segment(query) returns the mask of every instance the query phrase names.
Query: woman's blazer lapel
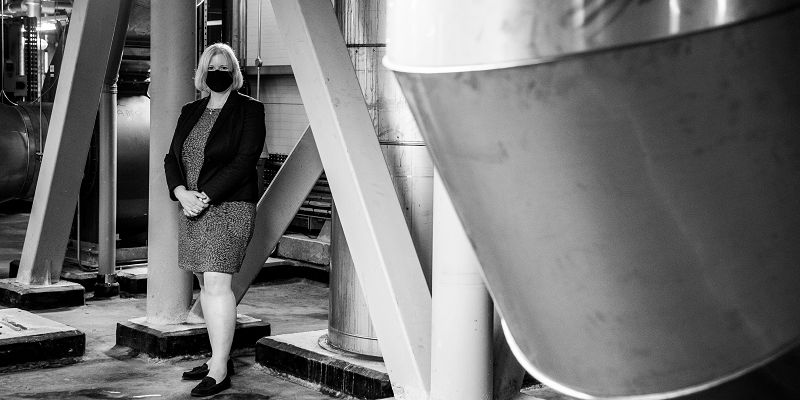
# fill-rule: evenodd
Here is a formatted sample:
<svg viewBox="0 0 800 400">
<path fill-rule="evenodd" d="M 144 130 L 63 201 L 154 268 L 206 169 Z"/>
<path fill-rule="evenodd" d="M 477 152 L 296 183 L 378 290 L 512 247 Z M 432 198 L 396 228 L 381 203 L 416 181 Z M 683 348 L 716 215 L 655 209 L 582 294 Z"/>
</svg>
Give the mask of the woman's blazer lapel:
<svg viewBox="0 0 800 400">
<path fill-rule="evenodd" d="M 201 117 L 203 112 L 208 104 L 209 98 L 207 97 L 197 102 L 192 109 L 188 110 L 188 114 L 180 125 L 176 131 L 176 140 L 174 141 L 175 147 L 173 150 L 174 154 L 178 157 L 178 161 L 181 162 L 183 144 L 193 128 Z"/>
</svg>

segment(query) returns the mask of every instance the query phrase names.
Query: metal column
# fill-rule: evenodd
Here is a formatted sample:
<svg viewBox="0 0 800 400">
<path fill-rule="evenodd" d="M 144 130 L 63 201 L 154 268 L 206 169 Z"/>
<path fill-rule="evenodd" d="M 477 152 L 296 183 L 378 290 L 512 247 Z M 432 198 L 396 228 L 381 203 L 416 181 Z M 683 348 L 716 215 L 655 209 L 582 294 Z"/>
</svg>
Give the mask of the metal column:
<svg viewBox="0 0 800 400">
<path fill-rule="evenodd" d="M 348 242 L 353 244 L 352 255 L 359 280 L 364 291 L 396 398 L 427 398 L 430 376 L 430 294 L 380 148 L 331 4 L 325 1 L 309 0 L 274 0 L 272 4 L 280 30 L 288 51 L 299 88 L 314 134 Z"/>
<path fill-rule="evenodd" d="M 434 170 L 433 260 L 432 299 L 431 400 L 461 399 L 466 400 L 483 400 L 492 398 L 492 380 L 493 304 L 480 273 L 480 264 L 478 260 L 438 173 Z"/>
<path fill-rule="evenodd" d="M 148 236 L 148 277 L 147 322 L 157 324 L 178 322 L 185 317 L 192 295 L 192 274 L 177 268 L 177 238 L 179 207 L 170 199 L 166 184 L 163 160 L 168 150 L 182 105 L 195 99 L 195 89 L 192 83 L 193 72 L 196 66 L 195 37 L 195 0 L 153 1 L 151 7 L 151 78 L 152 82 L 150 86 L 151 109 Z"/>
<path fill-rule="evenodd" d="M 108 62 L 116 20 L 122 5 L 121 0 L 77 0 L 74 4 L 71 22 L 60 73 L 60 82 L 57 89 L 36 191 L 21 258 L 17 281 L 23 284 L 48 284 L 59 280 L 66 247 L 94 124 L 105 70 Z"/>
<path fill-rule="evenodd" d="M 133 3 L 133 0 L 121 0 L 121 4 L 104 81 L 99 108 L 99 190 L 98 263 L 99 267 L 98 280 L 95 286 L 95 297 L 111 296 L 119 294 L 119 286 L 116 282 L 115 276 L 116 254 L 117 152 L 117 81 L 129 18 Z"/>
</svg>

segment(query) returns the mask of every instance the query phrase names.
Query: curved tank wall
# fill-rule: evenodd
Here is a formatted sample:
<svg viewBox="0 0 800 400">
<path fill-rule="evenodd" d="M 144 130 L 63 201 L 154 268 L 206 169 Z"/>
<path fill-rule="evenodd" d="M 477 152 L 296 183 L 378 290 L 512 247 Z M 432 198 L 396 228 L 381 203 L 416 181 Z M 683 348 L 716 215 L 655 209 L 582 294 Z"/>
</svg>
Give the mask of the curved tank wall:
<svg viewBox="0 0 800 400">
<path fill-rule="evenodd" d="M 141 95 L 120 95 L 118 102 L 118 200 L 117 226 L 120 234 L 137 234 L 146 231 L 147 215 L 148 184 L 147 180 L 149 131 L 149 97 Z M 52 105 L 45 103 L 42 108 L 42 117 L 40 122 L 38 105 L 21 105 L 17 107 L 0 105 L 0 168 L 4 172 L 0 178 L 0 201 L 15 199 L 32 199 L 41 162 L 41 158 L 36 154 L 43 150 L 43 144 L 39 140 L 39 126 L 45 142 Z M 97 195 L 97 149 L 93 139 L 82 183 L 82 208 L 92 209 L 92 203 Z M 81 240 L 92 241 L 92 230 L 96 228 L 96 216 L 92 217 L 92 213 L 84 212 L 81 217 L 84 228 Z"/>
<path fill-rule="evenodd" d="M 21 105 L 16 107 L 0 104 L 0 171 L 4 171 L 0 177 L 0 202 L 19 198 L 24 199 L 32 197 L 40 164 L 39 154 L 43 147 L 43 140 L 47 134 L 49 115 L 52 108 L 50 104 L 43 104 L 41 111 L 38 105 Z"/>
<path fill-rule="evenodd" d="M 475 27 L 468 23 L 450 24 L 449 28 L 466 30 L 435 52 L 443 38 L 420 39 L 440 32 L 417 21 L 449 21 L 452 16 L 481 11 L 454 1 L 452 11 L 421 1 L 391 3 L 387 64 L 398 70 L 397 76 L 480 261 L 489 287 L 519 361 L 543 383 L 578 398 L 671 398 L 707 388 L 761 366 L 800 343 L 800 246 L 800 136 L 796 135 L 800 120 L 800 9 L 796 1 L 752 3 L 752 13 L 685 31 L 645 37 L 646 41 L 613 40 L 598 47 L 556 47 L 548 53 L 526 45 L 504 55 L 479 51 L 487 39 L 468 34 Z M 669 27 L 691 8 L 691 2 L 600 2 L 582 2 L 616 8 L 616 17 L 605 20 L 611 38 L 618 27 L 643 22 Z M 486 29 L 483 36 L 534 43 L 550 39 L 501 24 Z M 673 4 L 678 11 L 661 15 L 634 9 L 657 3 Z M 543 26 L 558 24 L 564 12 L 533 16 Z M 697 2 L 712 11 L 742 3 L 734 1 Z M 529 1 L 531 7 L 575 2 Z M 505 21 L 518 21 L 520 8 Z M 423 48 L 412 54 L 410 42 Z"/>
</svg>

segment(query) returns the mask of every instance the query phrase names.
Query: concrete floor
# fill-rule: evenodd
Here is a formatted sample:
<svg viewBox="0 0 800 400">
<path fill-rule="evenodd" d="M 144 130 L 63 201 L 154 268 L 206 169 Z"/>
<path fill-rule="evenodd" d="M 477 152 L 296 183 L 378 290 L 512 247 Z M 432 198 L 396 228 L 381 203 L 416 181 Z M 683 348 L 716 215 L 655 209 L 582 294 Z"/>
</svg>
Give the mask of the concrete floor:
<svg viewBox="0 0 800 400">
<path fill-rule="evenodd" d="M 181 372 L 205 361 L 203 355 L 165 359 L 156 359 L 143 355 L 132 354 L 126 349 L 115 348 L 117 322 L 146 315 L 146 299 L 144 295 L 138 297 L 103 300 L 88 299 L 85 306 L 34 312 L 39 315 L 77 328 L 86 334 L 86 352 L 79 363 L 51 368 L 0 373 L 0 399 L 175 399 L 190 398 L 189 392 L 196 383 L 180 381 Z M 292 280 L 258 285 L 250 289 L 239 306 L 237 312 L 270 322 L 273 334 L 281 334 L 323 329 L 327 327 L 328 305 L 328 289 L 324 284 L 302 280 Z M 217 399 L 275 399 L 312 400 L 333 398 L 313 387 L 309 387 L 275 376 L 254 363 L 254 353 L 250 351 L 237 353 L 234 358 L 237 372 L 233 379 L 233 389 L 213 397 Z M 0 279 L 8 276 L 9 261 L 19 258 L 29 214 L 13 206 L 0 210 Z"/>
<path fill-rule="evenodd" d="M 146 300 L 143 296 L 102 300 L 87 299 L 85 306 L 34 312 L 39 315 L 77 328 L 86 334 L 86 352 L 79 363 L 43 369 L 0 372 L 0 399 L 186 399 L 195 383 L 180 381 L 181 372 L 205 361 L 203 355 L 165 359 L 156 359 L 143 355 L 132 354 L 124 348 L 115 348 L 115 323 L 145 315 Z M 327 329 L 328 289 L 324 284 L 298 279 L 256 285 L 250 289 L 239 306 L 238 312 L 270 322 L 273 335 Z M 767 366 L 707 392 L 680 398 L 684 400 L 779 400 L 800 399 L 800 349 Z M 252 351 L 236 353 L 234 357 L 237 373 L 233 378 L 233 388 L 211 399 L 271 399 L 312 400 L 350 397 L 322 392 L 309 384 L 276 375 L 254 363 L 254 355 Z M 8 262 L 20 256 L 28 218 L 25 208 L 7 204 L 0 205 L 0 278 L 8 277 Z M 573 400 L 543 386 L 524 388 L 515 400 Z"/>
</svg>

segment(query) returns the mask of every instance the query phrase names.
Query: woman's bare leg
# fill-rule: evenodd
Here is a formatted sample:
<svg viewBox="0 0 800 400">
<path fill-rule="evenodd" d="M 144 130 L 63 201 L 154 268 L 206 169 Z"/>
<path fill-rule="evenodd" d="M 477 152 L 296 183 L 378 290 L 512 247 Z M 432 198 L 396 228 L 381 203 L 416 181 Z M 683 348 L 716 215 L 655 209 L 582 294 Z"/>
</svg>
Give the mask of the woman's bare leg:
<svg viewBox="0 0 800 400">
<path fill-rule="evenodd" d="M 236 308 L 235 297 L 231 288 L 232 274 L 205 271 L 203 278 L 203 284 L 201 291 L 201 303 L 212 350 L 212 358 L 208 361 L 209 371 L 208 376 L 219 382 L 226 377 L 227 369 L 227 363 L 234 334 L 236 319 Z"/>
<path fill-rule="evenodd" d="M 193 306 L 186 318 L 186 323 L 191 324 L 201 324 L 205 323 L 203 316 L 202 307 L 198 307 L 196 314 L 191 311 L 196 309 Z M 198 281 L 201 291 L 200 298 L 198 299 L 202 304 L 202 293 L 204 285 L 203 274 L 204 273 L 196 272 L 194 274 Z"/>
</svg>

